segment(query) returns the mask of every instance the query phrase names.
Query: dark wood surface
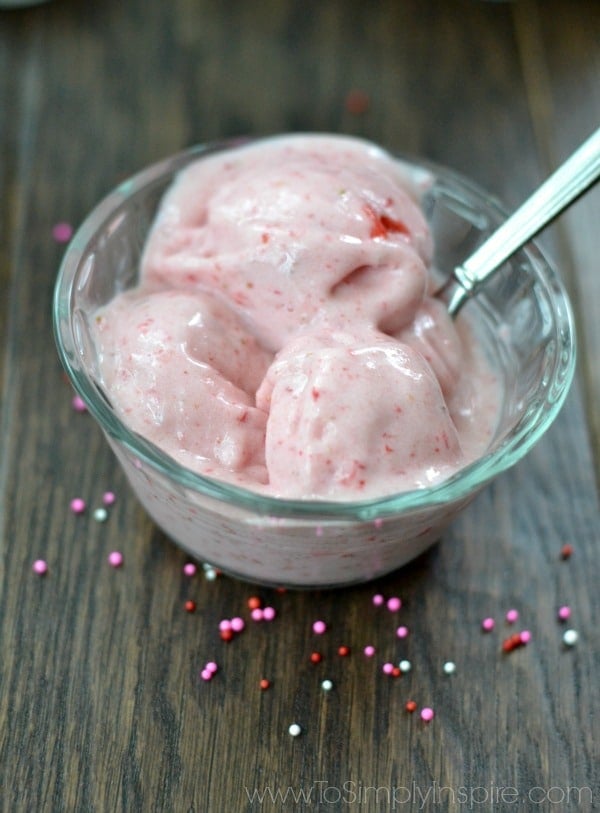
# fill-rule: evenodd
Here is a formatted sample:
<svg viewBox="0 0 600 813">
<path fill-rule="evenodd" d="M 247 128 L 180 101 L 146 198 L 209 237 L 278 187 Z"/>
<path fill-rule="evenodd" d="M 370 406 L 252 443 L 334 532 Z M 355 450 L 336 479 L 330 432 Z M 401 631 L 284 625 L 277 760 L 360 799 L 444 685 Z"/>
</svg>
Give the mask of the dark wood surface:
<svg viewBox="0 0 600 813">
<path fill-rule="evenodd" d="M 125 176 L 186 145 L 231 135 L 307 130 L 355 133 L 402 151 L 422 154 L 466 173 L 513 206 L 600 123 L 600 4 L 592 0 L 516 0 L 512 3 L 442 0 L 220 3 L 216 0 L 57 0 L 36 8 L 0 12 L 0 371 L 1 389 L 0 516 L 0 810 L 12 811 L 76 811 L 441 810 L 589 810 L 600 807 L 599 469 L 600 465 L 600 189 L 592 191 L 542 239 L 562 269 L 577 313 L 580 347 L 577 381 L 557 422 L 528 458 L 486 490 L 437 546 L 415 563 L 374 585 L 321 593 L 259 592 L 279 613 L 272 624 L 251 624 L 228 645 L 218 638 L 218 620 L 247 612 L 246 601 L 257 589 L 222 576 L 213 582 L 181 575 L 186 557 L 145 517 L 90 417 L 74 413 L 51 337 L 51 295 L 63 247 L 52 239 L 52 225 L 61 220 L 77 225 L 96 201 Z M 532 630 L 530 645 L 503 656 L 504 612 L 513 606 L 522 614 L 516 628 Z M 570 604 L 579 644 L 567 649 L 555 611 Z M 381 674 L 381 662 L 409 658 L 413 671 L 396 680 Z M 370 603 L 374 592 L 401 596 L 405 606 L 395 615 Z M 105 524 L 91 517 L 107 488 L 118 496 Z M 366 92 L 370 107 L 360 114 L 347 111 L 347 95 L 353 88 Z M 429 726 L 404 710 L 409 698 L 437 712 Z M 210 684 L 199 680 L 198 671 L 213 657 L 221 669 Z M 71 497 L 84 496 L 91 509 L 79 518 L 68 511 Z M 120 571 L 107 566 L 107 553 L 117 548 L 126 558 Z M 50 572 L 40 579 L 30 568 L 37 557 L 47 559 Z M 490 614 L 498 623 L 490 636 L 480 633 L 480 620 Z M 316 617 L 331 625 L 322 639 L 310 632 Z M 401 620 L 411 629 L 405 642 L 393 635 Z M 575 548 L 568 562 L 559 556 L 566 541 Z M 366 643 L 379 649 L 370 661 L 361 652 Z M 452 677 L 441 669 L 448 659 L 457 663 Z M 319 686 L 325 677 L 336 684 L 328 695 Z M 318 666 L 308 660 L 317 648 L 325 656 Z M 303 728 L 297 739 L 287 733 L 293 721 Z M 195 614 L 184 612 L 187 598 L 198 603 Z M 336 653 L 341 643 L 353 649 L 346 659 Z M 263 676 L 273 681 L 267 692 L 257 686 Z"/>
</svg>

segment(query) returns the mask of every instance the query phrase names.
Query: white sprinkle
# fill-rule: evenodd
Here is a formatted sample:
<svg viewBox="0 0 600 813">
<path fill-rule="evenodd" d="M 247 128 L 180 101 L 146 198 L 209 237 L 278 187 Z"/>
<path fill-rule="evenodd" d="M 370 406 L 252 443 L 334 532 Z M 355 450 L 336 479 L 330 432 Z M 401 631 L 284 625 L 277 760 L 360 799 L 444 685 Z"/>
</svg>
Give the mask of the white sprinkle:
<svg viewBox="0 0 600 813">
<path fill-rule="evenodd" d="M 217 571 L 213 568 L 206 568 L 205 571 L 205 579 L 211 581 L 212 581 L 216 580 L 217 576 Z"/>
<path fill-rule="evenodd" d="M 108 514 L 107 510 L 101 507 L 94 510 L 93 515 L 94 520 L 98 522 L 102 522 L 106 521 Z"/>
<path fill-rule="evenodd" d="M 579 636 L 578 632 L 574 629 L 570 629 L 565 631 L 563 635 L 563 642 L 568 646 L 574 646 L 578 642 Z"/>
<path fill-rule="evenodd" d="M 401 660 L 398 665 L 400 670 L 402 673 L 406 673 L 410 671 L 412 667 L 411 662 L 408 660 Z"/>
<path fill-rule="evenodd" d="M 330 679 L 326 679 L 322 681 L 321 686 L 322 689 L 327 692 L 331 691 L 333 687 L 333 683 Z"/>
<path fill-rule="evenodd" d="M 300 726 L 298 724 L 294 723 L 290 725 L 288 730 L 290 735 L 293 737 L 296 737 L 300 735 L 302 730 Z"/>
<path fill-rule="evenodd" d="M 444 662 L 443 669 L 445 674 L 449 675 L 453 674 L 456 670 L 456 666 L 454 662 L 449 661 L 445 663 Z"/>
</svg>

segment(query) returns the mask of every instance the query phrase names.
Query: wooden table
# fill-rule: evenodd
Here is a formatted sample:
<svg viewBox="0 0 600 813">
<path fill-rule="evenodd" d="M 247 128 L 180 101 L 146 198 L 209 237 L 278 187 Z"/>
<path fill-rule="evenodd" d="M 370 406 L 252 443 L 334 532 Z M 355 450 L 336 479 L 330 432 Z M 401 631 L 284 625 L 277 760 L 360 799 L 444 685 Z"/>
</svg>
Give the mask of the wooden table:
<svg viewBox="0 0 600 813">
<path fill-rule="evenodd" d="M 597 481 L 600 463 L 600 189 L 593 191 L 544 236 L 543 242 L 564 273 L 577 316 L 580 345 L 577 382 L 559 419 L 527 459 L 485 491 L 428 555 L 378 583 L 330 593 L 258 592 L 279 613 L 273 623 L 249 624 L 230 644 L 219 640 L 218 620 L 248 613 L 246 602 L 258 589 L 231 579 L 182 576 L 186 557 L 145 517 L 90 417 L 75 413 L 51 338 L 51 296 L 63 246 L 52 237 L 56 222 L 78 224 L 93 205 L 123 177 L 184 146 L 224 136 L 302 130 L 353 132 L 403 152 L 418 153 L 465 172 L 512 207 L 597 126 L 600 118 L 600 4 L 592 0 L 516 0 L 512 3 L 443 0 L 221 3 L 212 0 L 56 0 L 35 8 L 0 12 L 0 206 L 1 358 L 0 808 L 7 811 L 69 811 L 422 810 L 589 810 L 600 805 L 599 515 Z M 501 642 L 515 628 L 531 630 L 530 645 L 503 656 Z M 381 662 L 409 659 L 413 670 L 396 679 L 381 674 Z M 94 521 L 93 512 L 109 488 L 118 496 L 105 523 Z M 403 597 L 398 614 L 372 605 L 374 592 Z M 429 725 L 404 709 L 409 698 L 437 712 Z M 210 684 L 199 679 L 199 670 L 213 657 L 221 668 Z M 88 501 L 88 512 L 76 517 L 68 508 L 75 495 Z M 561 640 L 567 625 L 579 632 L 578 644 L 570 649 Z M 107 554 L 116 549 L 125 555 L 122 569 L 108 567 Z M 353 90 L 366 94 L 368 109 L 352 111 Z M 322 639 L 310 632 L 316 617 L 330 622 Z M 557 607 L 568 604 L 572 612 L 568 625 L 557 622 Z M 496 618 L 496 629 L 486 636 L 479 628 L 485 615 Z M 38 557 L 50 565 L 44 578 L 31 572 Z M 509 607 L 521 613 L 513 628 L 503 618 Z M 403 642 L 393 632 L 402 622 L 411 632 Z M 372 660 L 361 652 L 367 643 L 379 648 Z M 565 562 L 559 553 L 566 542 L 575 550 Z M 320 665 L 309 662 L 313 649 L 324 654 Z M 287 732 L 293 722 L 303 730 L 296 739 Z M 443 673 L 447 660 L 457 665 L 453 676 Z M 196 601 L 196 613 L 185 612 L 184 601 Z M 329 693 L 320 687 L 326 677 L 335 685 Z"/>
</svg>

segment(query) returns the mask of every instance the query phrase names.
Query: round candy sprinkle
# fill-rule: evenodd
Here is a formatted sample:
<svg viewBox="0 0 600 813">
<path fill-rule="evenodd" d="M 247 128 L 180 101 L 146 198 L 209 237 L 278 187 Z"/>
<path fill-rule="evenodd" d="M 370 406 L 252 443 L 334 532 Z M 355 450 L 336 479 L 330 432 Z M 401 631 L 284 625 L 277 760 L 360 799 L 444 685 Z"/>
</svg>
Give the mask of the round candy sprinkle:
<svg viewBox="0 0 600 813">
<path fill-rule="evenodd" d="M 400 676 L 402 673 L 398 666 L 394 666 L 392 670 L 392 676 L 396 678 Z"/>
<path fill-rule="evenodd" d="M 489 632 L 493 630 L 495 626 L 495 622 L 493 618 L 489 617 L 485 617 L 481 624 L 483 632 Z"/>
<path fill-rule="evenodd" d="M 405 659 L 400 661 L 398 665 L 401 672 L 403 673 L 407 673 L 411 670 L 412 666 L 410 661 Z"/>
<path fill-rule="evenodd" d="M 405 708 L 407 712 L 412 713 L 417 710 L 417 704 L 414 700 L 410 700 L 405 703 Z"/>
<path fill-rule="evenodd" d="M 94 510 L 93 515 L 93 519 L 98 522 L 104 522 L 107 520 L 108 514 L 105 508 L 101 507 Z"/>
<path fill-rule="evenodd" d="M 240 632 L 244 630 L 245 626 L 245 622 L 240 616 L 232 618 L 230 623 L 231 629 L 235 632 Z"/>
<path fill-rule="evenodd" d="M 70 503 L 70 507 L 73 513 L 77 514 L 81 514 L 85 511 L 86 505 L 85 501 L 81 498 L 73 498 Z"/>
<path fill-rule="evenodd" d="M 221 632 L 231 630 L 232 628 L 231 621 L 228 619 L 222 619 L 219 623 L 219 629 Z"/>
<path fill-rule="evenodd" d="M 393 671 L 394 667 L 394 665 L 389 662 L 385 662 L 382 667 L 382 671 L 386 674 L 391 675 Z"/>
<path fill-rule="evenodd" d="M 561 551 L 561 559 L 566 560 L 570 558 L 574 551 L 572 544 L 567 543 L 562 546 Z"/>
<path fill-rule="evenodd" d="M 221 639 L 225 642 L 229 642 L 233 639 L 234 631 L 230 628 L 228 629 L 224 629 L 219 631 L 219 635 Z"/>
<path fill-rule="evenodd" d="M 208 669 L 205 668 L 201 670 L 200 674 L 201 678 L 205 681 L 209 681 L 212 679 L 213 675 Z"/>
<path fill-rule="evenodd" d="M 319 635 L 324 634 L 327 629 L 327 626 L 325 622 L 321 620 L 318 620 L 313 623 L 312 628 L 314 633 Z"/>
<path fill-rule="evenodd" d="M 330 679 L 326 679 L 321 682 L 321 687 L 324 691 L 328 692 L 332 690 L 333 688 L 333 683 Z"/>
<path fill-rule="evenodd" d="M 444 663 L 443 668 L 444 673 L 447 675 L 455 674 L 454 673 L 456 670 L 456 666 L 454 662 L 450 661 Z"/>
<path fill-rule="evenodd" d="M 380 529 L 383 525 L 383 519 L 381 518 L 376 518 L 373 523 L 375 527 L 375 528 Z"/>
<path fill-rule="evenodd" d="M 565 631 L 563 635 L 563 641 L 566 645 L 570 647 L 575 645 L 578 641 L 579 635 L 577 631 L 573 629 L 570 629 Z"/>
<path fill-rule="evenodd" d="M 108 562 L 112 568 L 118 568 L 122 566 L 124 559 L 123 554 L 118 551 L 114 551 L 109 554 L 108 558 Z"/>
<path fill-rule="evenodd" d="M 87 406 L 83 400 L 79 395 L 75 395 L 72 399 L 71 403 L 73 410 L 79 413 L 83 413 L 87 412 Z"/>
<path fill-rule="evenodd" d="M 247 605 L 250 610 L 255 610 L 253 609 L 261 608 L 262 604 L 262 600 L 257 596 L 251 596 L 247 601 Z"/>
<path fill-rule="evenodd" d="M 374 646 L 370 645 L 368 645 L 364 647 L 363 651 L 365 656 L 367 657 L 371 657 L 375 654 L 376 650 Z"/>
<path fill-rule="evenodd" d="M 189 562 L 183 565 L 183 571 L 184 575 L 188 577 L 192 577 L 196 574 L 197 570 L 196 565 L 193 563 Z"/>
<path fill-rule="evenodd" d="M 266 621 L 272 621 L 276 616 L 276 612 L 274 608 L 270 606 L 266 606 L 262 611 L 263 615 L 263 619 Z"/>
<path fill-rule="evenodd" d="M 255 607 L 251 612 L 251 617 L 253 621 L 259 622 L 263 620 L 263 610 L 259 607 Z"/>
<path fill-rule="evenodd" d="M 519 635 L 520 642 L 523 646 L 524 645 L 528 644 L 531 639 L 531 632 L 528 630 L 522 630 Z"/>
<path fill-rule="evenodd" d="M 213 581 L 216 580 L 218 574 L 217 570 L 211 567 L 210 567 L 206 569 L 205 570 L 205 579 L 209 581 Z"/>
<path fill-rule="evenodd" d="M 401 608 L 402 604 L 400 597 L 390 597 L 387 602 L 387 609 L 392 612 L 396 612 Z"/>
<path fill-rule="evenodd" d="M 347 645 L 342 645 L 338 647 L 338 655 L 342 657 L 347 657 L 350 653 L 350 649 Z"/>
<path fill-rule="evenodd" d="M 191 613 L 195 612 L 196 608 L 196 603 L 192 600 L 187 600 L 184 605 L 185 610 L 190 613 Z"/>
<path fill-rule="evenodd" d="M 433 709 L 429 707 L 424 707 L 420 713 L 421 719 L 425 722 L 429 722 L 434 719 L 435 714 Z"/>
<path fill-rule="evenodd" d="M 270 688 L 271 684 L 269 680 L 265 678 L 262 678 L 259 684 L 262 691 L 266 690 Z"/>
<path fill-rule="evenodd" d="M 567 621 L 571 614 L 571 610 L 570 607 L 565 605 L 560 607 L 557 614 L 560 621 Z"/>
<path fill-rule="evenodd" d="M 107 491 L 103 494 L 102 501 L 105 506 L 110 506 L 114 504 L 116 500 L 115 494 L 111 491 Z"/>
<path fill-rule="evenodd" d="M 71 239 L 73 232 L 73 227 L 67 222 L 57 222 L 52 229 L 52 236 L 57 243 L 66 243 Z"/>
<path fill-rule="evenodd" d="M 212 674 L 216 673 L 218 670 L 218 666 L 216 662 L 211 661 L 206 663 L 205 668 L 207 670 Z"/>
<path fill-rule="evenodd" d="M 299 724 L 294 723 L 289 726 L 288 730 L 289 734 L 293 737 L 296 737 L 300 735 L 302 730 Z"/>
<path fill-rule="evenodd" d="M 317 652 L 312 652 L 310 656 L 310 661 L 314 664 L 321 662 L 322 658 L 322 657 L 321 653 Z"/>
<path fill-rule="evenodd" d="M 400 638 L 404 638 L 408 636 L 409 632 L 408 628 L 405 626 L 399 626 L 396 631 L 396 635 Z"/>
<path fill-rule="evenodd" d="M 372 600 L 373 605 L 378 606 L 379 606 L 383 605 L 384 601 L 384 596 L 380 594 L 374 594 Z"/>
<path fill-rule="evenodd" d="M 37 559 L 39 560 L 34 561 L 32 568 L 34 573 L 38 575 L 45 575 L 48 570 L 48 566 L 45 560 L 41 559 Z"/>
<path fill-rule="evenodd" d="M 518 610 L 514 609 L 509 609 L 506 614 L 506 619 L 507 623 L 511 624 L 515 623 L 518 619 L 519 618 L 519 614 Z"/>
</svg>

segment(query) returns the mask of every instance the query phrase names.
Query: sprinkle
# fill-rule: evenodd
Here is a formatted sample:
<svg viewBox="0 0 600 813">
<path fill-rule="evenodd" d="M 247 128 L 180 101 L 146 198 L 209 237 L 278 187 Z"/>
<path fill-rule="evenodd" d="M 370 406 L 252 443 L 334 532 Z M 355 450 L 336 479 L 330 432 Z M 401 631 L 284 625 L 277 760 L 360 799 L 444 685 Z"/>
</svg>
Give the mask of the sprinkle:
<svg viewBox="0 0 600 813">
<path fill-rule="evenodd" d="M 330 679 L 326 679 L 321 682 L 321 687 L 323 691 L 328 692 L 332 690 L 333 688 L 333 683 Z"/>
<path fill-rule="evenodd" d="M 375 594 L 372 599 L 372 603 L 376 606 L 380 606 L 384 604 L 384 596 L 380 594 Z"/>
<path fill-rule="evenodd" d="M 219 629 L 221 632 L 226 631 L 232 630 L 231 620 L 227 619 L 222 619 L 219 623 Z"/>
<path fill-rule="evenodd" d="M 235 632 L 240 632 L 244 630 L 245 626 L 245 621 L 240 617 L 235 617 L 231 619 L 230 625 L 231 629 Z"/>
<path fill-rule="evenodd" d="M 264 617 L 263 612 L 263 610 L 259 607 L 255 607 L 251 612 L 251 616 L 252 620 L 258 622 L 262 621 Z"/>
<path fill-rule="evenodd" d="M 394 665 L 389 662 L 385 662 L 382 667 L 382 671 L 386 674 L 391 675 L 393 671 L 394 667 Z"/>
<path fill-rule="evenodd" d="M 531 639 L 531 632 L 528 630 L 522 630 L 519 635 L 520 643 L 523 645 L 527 645 Z"/>
<path fill-rule="evenodd" d="M 32 571 L 38 575 L 45 575 L 48 570 L 48 566 L 46 561 L 42 559 L 39 559 L 33 562 Z"/>
<path fill-rule="evenodd" d="M 521 639 L 520 633 L 515 633 L 509 637 L 504 640 L 502 646 L 503 651 L 508 653 L 519 647 L 523 645 Z"/>
<path fill-rule="evenodd" d="M 205 579 L 209 581 L 213 581 L 216 580 L 218 574 L 217 570 L 211 567 L 205 569 Z"/>
<path fill-rule="evenodd" d="M 219 631 L 219 635 L 222 641 L 226 642 L 230 642 L 233 638 L 235 632 L 230 628 L 228 629 L 224 629 Z"/>
<path fill-rule="evenodd" d="M 434 719 L 435 714 L 432 708 L 424 707 L 420 713 L 421 719 L 425 722 L 429 722 Z"/>
<path fill-rule="evenodd" d="M 201 670 L 200 674 L 201 678 L 205 681 L 209 681 L 212 679 L 213 675 L 208 669 L 205 668 Z"/>
<path fill-rule="evenodd" d="M 396 612 L 400 609 L 402 605 L 402 600 L 398 597 L 391 597 L 387 602 L 387 609 L 392 612 Z"/>
<path fill-rule="evenodd" d="M 338 647 L 338 655 L 342 657 L 347 657 L 350 653 L 350 649 L 347 645 L 342 645 Z"/>
<path fill-rule="evenodd" d="M 194 576 L 197 571 L 196 565 L 190 562 L 183 565 L 183 572 L 185 576 L 190 577 Z"/>
<path fill-rule="evenodd" d="M 293 737 L 296 737 L 300 735 L 302 730 L 299 724 L 294 723 L 289 726 L 288 730 L 289 734 Z"/>
<path fill-rule="evenodd" d="M 571 614 L 571 610 L 570 607 L 565 605 L 560 607 L 557 614 L 560 621 L 564 621 L 568 620 Z"/>
<path fill-rule="evenodd" d="M 93 515 L 94 520 L 101 523 L 107 521 L 108 513 L 105 508 L 101 507 L 94 510 Z"/>
<path fill-rule="evenodd" d="M 405 659 L 400 661 L 398 665 L 401 672 L 403 673 L 407 673 L 411 670 L 412 666 L 411 662 Z"/>
<path fill-rule="evenodd" d="M 398 666 L 394 666 L 391 673 L 394 678 L 400 677 L 400 676 L 402 673 Z"/>
<path fill-rule="evenodd" d="M 110 506 L 114 504 L 116 500 L 115 494 L 111 491 L 107 491 L 103 494 L 102 501 L 105 506 Z"/>
<path fill-rule="evenodd" d="M 266 606 L 262 611 L 264 621 L 273 621 L 276 616 L 276 610 L 270 606 Z"/>
<path fill-rule="evenodd" d="M 456 666 L 454 662 L 450 661 L 447 662 L 443 664 L 443 670 L 446 675 L 450 675 L 454 674 L 456 670 Z"/>
<path fill-rule="evenodd" d="M 191 613 L 195 612 L 196 608 L 196 603 L 192 600 L 187 600 L 184 605 L 185 610 L 189 613 Z"/>
<path fill-rule="evenodd" d="M 570 630 L 566 630 L 563 636 L 563 641 L 566 645 L 570 647 L 575 645 L 578 641 L 579 635 L 577 631 L 573 629 L 568 629 Z"/>
<path fill-rule="evenodd" d="M 80 514 L 84 512 L 86 508 L 86 502 L 81 498 L 73 498 L 70 503 L 70 507 L 73 513 Z"/>
<path fill-rule="evenodd" d="M 363 651 L 365 656 L 367 657 L 371 657 L 375 654 L 376 650 L 374 646 L 370 645 L 366 645 L 368 646 L 365 646 Z"/>
<path fill-rule="evenodd" d="M 404 638 L 408 636 L 409 632 L 408 628 L 405 626 L 399 626 L 396 631 L 396 635 L 400 638 Z"/>
<path fill-rule="evenodd" d="M 346 96 L 345 103 L 346 111 L 352 115 L 362 115 L 368 111 L 370 103 L 370 99 L 368 95 L 365 91 L 358 89 L 351 89 Z"/>
<path fill-rule="evenodd" d="M 572 544 L 567 543 L 562 546 L 560 555 L 563 560 L 566 560 L 570 558 L 574 551 Z"/>
<path fill-rule="evenodd" d="M 75 395 L 72 399 L 71 403 L 73 410 L 79 413 L 83 413 L 87 412 L 87 406 L 83 400 L 79 395 Z"/>
<path fill-rule="evenodd" d="M 417 704 L 414 700 L 410 700 L 405 703 L 405 708 L 407 712 L 412 714 L 417 708 Z"/>
<path fill-rule="evenodd" d="M 218 666 L 216 662 L 211 661 L 206 663 L 205 668 L 207 670 L 212 674 L 215 674 L 218 670 Z"/>
<path fill-rule="evenodd" d="M 118 568 L 122 566 L 124 559 L 123 554 L 118 551 L 114 551 L 109 554 L 108 558 L 108 562 L 110 566 L 114 568 Z"/>
<path fill-rule="evenodd" d="M 259 684 L 262 691 L 266 690 L 270 688 L 271 684 L 269 680 L 265 678 L 262 678 Z"/>
<path fill-rule="evenodd" d="M 311 653 L 310 657 L 310 661 L 314 664 L 321 662 L 322 658 L 322 657 L 321 653 L 315 651 Z"/>
<path fill-rule="evenodd" d="M 511 624 L 515 623 L 518 619 L 519 618 L 519 614 L 518 610 L 514 609 L 511 609 L 507 611 L 506 615 L 506 619 L 507 623 Z"/>
<path fill-rule="evenodd" d="M 490 617 L 483 618 L 481 625 L 483 632 L 490 632 L 494 629 L 495 625 L 494 619 Z"/>
<path fill-rule="evenodd" d="M 312 628 L 314 633 L 319 635 L 323 634 L 327 630 L 327 626 L 325 622 L 321 620 L 318 620 L 313 623 Z"/>
<path fill-rule="evenodd" d="M 52 236 L 57 243 L 66 243 L 71 239 L 73 232 L 73 227 L 67 222 L 57 222 L 52 229 Z"/>
<path fill-rule="evenodd" d="M 383 519 L 381 518 L 376 518 L 373 523 L 375 527 L 375 528 L 380 529 L 383 525 Z"/>
<path fill-rule="evenodd" d="M 247 605 L 250 610 L 259 609 L 262 605 L 262 600 L 257 596 L 252 596 L 247 600 Z"/>
</svg>

